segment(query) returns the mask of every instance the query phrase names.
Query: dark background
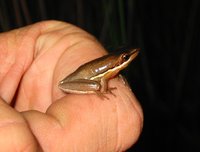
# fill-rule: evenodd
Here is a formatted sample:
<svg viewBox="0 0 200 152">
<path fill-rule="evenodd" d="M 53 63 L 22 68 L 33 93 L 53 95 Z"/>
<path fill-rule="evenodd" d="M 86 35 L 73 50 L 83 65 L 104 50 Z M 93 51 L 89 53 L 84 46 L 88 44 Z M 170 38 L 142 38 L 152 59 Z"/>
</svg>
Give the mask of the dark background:
<svg viewBox="0 0 200 152">
<path fill-rule="evenodd" d="M 157 152 L 165 152 L 180 151 L 185 152 L 200 151 L 200 126 L 199 122 L 200 108 L 199 94 L 200 88 L 200 70 L 199 66 L 200 48 L 200 0 L 104 0 L 31 0 L 0 0 L 0 31 L 6 31 L 42 20 L 53 19 L 69 22 L 78 26 L 84 29 L 97 37 L 104 47 L 110 51 L 122 46 L 127 46 L 140 47 L 142 50 L 137 58 L 123 73 L 127 78 L 135 94 L 140 101 L 144 111 L 144 128 L 139 140 L 129 151 L 142 152 L 148 151 Z"/>
</svg>

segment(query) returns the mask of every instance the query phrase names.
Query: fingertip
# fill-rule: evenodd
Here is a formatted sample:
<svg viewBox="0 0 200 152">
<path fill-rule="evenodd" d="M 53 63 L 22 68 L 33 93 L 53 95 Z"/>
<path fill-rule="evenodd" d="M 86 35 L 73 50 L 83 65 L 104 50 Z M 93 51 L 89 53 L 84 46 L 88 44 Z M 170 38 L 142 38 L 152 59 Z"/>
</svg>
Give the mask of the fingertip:
<svg viewBox="0 0 200 152">
<path fill-rule="evenodd" d="M 12 150 L 19 151 L 25 151 L 23 150 L 32 151 L 36 151 L 38 146 L 36 141 L 29 128 L 25 120 L 22 116 L 22 115 L 1 99 L 0 100 L 0 108 L 1 106 L 0 115 L 0 139 L 1 151 L 14 151 Z"/>
<path fill-rule="evenodd" d="M 142 108 L 139 102 L 136 97 L 132 91 L 129 87 L 129 86 L 124 83 L 121 79 L 116 79 L 118 78 L 114 79 L 110 82 L 110 86 L 112 87 L 114 86 L 118 88 L 115 90 L 115 94 L 117 94 L 117 98 L 115 102 L 117 107 L 118 121 L 118 128 L 119 134 L 118 139 L 118 143 L 121 143 L 121 145 L 119 144 L 117 148 L 117 149 L 125 151 L 126 150 L 136 143 L 142 131 L 143 125 L 143 113 Z"/>
</svg>

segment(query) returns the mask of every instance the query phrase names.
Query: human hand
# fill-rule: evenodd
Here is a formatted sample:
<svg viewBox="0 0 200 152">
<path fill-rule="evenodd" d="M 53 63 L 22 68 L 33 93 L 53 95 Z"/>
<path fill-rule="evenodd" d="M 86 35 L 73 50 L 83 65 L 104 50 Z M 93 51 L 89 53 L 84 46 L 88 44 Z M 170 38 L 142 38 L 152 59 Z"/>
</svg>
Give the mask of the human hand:
<svg viewBox="0 0 200 152">
<path fill-rule="evenodd" d="M 66 23 L 55 21 L 46 21 L 37 23 L 26 27 L 0 34 L 0 124 L 0 146 L 1 151 L 78 151 L 124 151 L 135 143 L 141 131 L 143 123 L 143 116 L 141 108 L 137 100 L 129 88 L 118 78 L 110 80 L 109 85 L 119 88 L 113 91 L 116 96 L 106 95 L 110 100 L 103 100 L 94 94 L 87 95 L 65 94 L 58 87 L 58 82 L 67 75 L 74 71 L 77 67 L 88 61 L 106 54 L 105 50 L 92 36 L 80 29 L 72 25 Z"/>
</svg>

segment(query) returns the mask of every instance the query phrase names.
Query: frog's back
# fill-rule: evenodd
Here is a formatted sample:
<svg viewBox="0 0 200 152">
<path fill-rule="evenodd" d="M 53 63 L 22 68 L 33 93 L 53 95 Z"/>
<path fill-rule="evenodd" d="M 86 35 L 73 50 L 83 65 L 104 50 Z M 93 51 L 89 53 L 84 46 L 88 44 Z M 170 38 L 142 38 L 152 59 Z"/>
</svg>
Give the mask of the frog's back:
<svg viewBox="0 0 200 152">
<path fill-rule="evenodd" d="M 98 75 L 103 73 L 112 68 L 116 66 L 117 60 L 118 57 L 113 55 L 107 55 L 100 58 L 96 59 L 84 64 L 81 66 L 75 71 L 66 78 L 69 80 L 86 79 L 90 79 L 90 78 Z"/>
</svg>

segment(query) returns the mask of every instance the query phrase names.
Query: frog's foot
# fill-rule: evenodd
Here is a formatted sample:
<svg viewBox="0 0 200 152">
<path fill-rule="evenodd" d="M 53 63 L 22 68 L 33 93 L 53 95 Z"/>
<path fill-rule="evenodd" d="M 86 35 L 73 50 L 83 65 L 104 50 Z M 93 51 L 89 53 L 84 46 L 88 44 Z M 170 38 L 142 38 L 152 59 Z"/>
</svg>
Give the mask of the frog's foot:
<svg viewBox="0 0 200 152">
<path fill-rule="evenodd" d="M 111 91 L 117 89 L 117 87 L 111 87 L 109 88 L 108 88 L 106 93 L 112 94 L 115 98 L 117 96 Z"/>
<path fill-rule="evenodd" d="M 106 92 L 104 93 L 103 93 L 99 91 L 95 91 L 95 92 L 99 98 L 103 99 L 102 100 L 106 99 L 109 100 L 109 99 L 106 95 L 105 97 Z"/>
<path fill-rule="evenodd" d="M 102 91 L 95 91 L 95 92 L 98 96 L 99 97 L 103 100 L 104 99 L 108 99 L 109 101 L 109 98 L 104 94 L 111 94 L 115 97 L 117 96 L 111 91 L 117 89 L 116 87 L 110 87 L 112 88 L 108 88 L 106 91 L 100 92 Z"/>
</svg>

